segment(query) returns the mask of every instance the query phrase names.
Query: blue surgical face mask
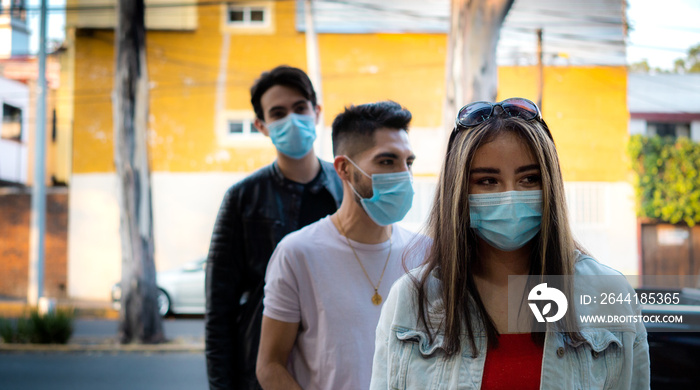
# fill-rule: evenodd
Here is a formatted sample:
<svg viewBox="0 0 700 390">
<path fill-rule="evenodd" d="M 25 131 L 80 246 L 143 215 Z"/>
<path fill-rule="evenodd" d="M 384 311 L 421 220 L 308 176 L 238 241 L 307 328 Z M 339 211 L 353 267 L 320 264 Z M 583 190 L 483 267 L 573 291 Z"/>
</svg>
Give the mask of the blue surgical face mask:
<svg viewBox="0 0 700 390">
<path fill-rule="evenodd" d="M 306 155 L 313 147 L 313 143 L 316 138 L 315 125 L 315 117 L 310 115 L 303 115 L 294 113 L 290 113 L 286 117 L 268 124 L 269 135 L 277 150 L 286 155 L 294 159 L 300 159 Z"/>
<path fill-rule="evenodd" d="M 542 208 L 542 190 L 535 191 L 512 191 L 496 193 L 469 195 L 470 227 L 475 229 L 477 235 L 492 246 L 503 251 L 513 251 L 522 247 L 530 241 L 539 231 L 541 226 Z"/>
<path fill-rule="evenodd" d="M 354 161 L 346 156 L 347 159 L 363 174 L 371 179 L 372 183 L 373 196 L 370 198 L 363 198 L 350 183 L 348 183 L 355 194 L 359 198 L 362 206 L 370 218 L 377 224 L 381 226 L 386 226 L 402 220 L 411 208 L 414 191 L 412 185 L 412 174 L 408 171 L 367 175 Z"/>
</svg>

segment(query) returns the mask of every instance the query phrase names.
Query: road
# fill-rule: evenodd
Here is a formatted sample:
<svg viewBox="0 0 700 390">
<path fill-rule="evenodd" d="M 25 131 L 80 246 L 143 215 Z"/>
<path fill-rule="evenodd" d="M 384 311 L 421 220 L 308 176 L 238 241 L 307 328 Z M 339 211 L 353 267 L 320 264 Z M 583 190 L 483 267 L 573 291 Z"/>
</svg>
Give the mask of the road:
<svg viewBox="0 0 700 390">
<path fill-rule="evenodd" d="M 71 353 L 46 352 L 42 353 L 10 352 L 12 353 L 0 353 L 0 390 L 35 390 L 51 388 L 55 390 L 120 389 L 170 389 L 175 390 L 206 389 L 207 385 L 205 360 L 203 352 L 195 353 L 76 352 Z M 73 339 L 94 340 L 115 339 L 119 322 L 112 320 L 75 320 Z M 204 340 L 204 321 L 200 318 L 168 318 L 163 321 L 165 334 L 168 339 L 183 338 L 193 340 Z"/>
<path fill-rule="evenodd" d="M 99 389 L 103 390 L 144 389 L 156 390 L 160 389 L 179 390 L 206 389 L 207 385 L 205 359 L 203 353 L 160 353 L 156 354 L 128 353 L 113 354 L 109 353 L 10 353 L 0 355 L 0 387 L 4 390 L 78 390 Z"/>
<path fill-rule="evenodd" d="M 163 319 L 164 332 L 167 338 L 174 339 L 180 337 L 204 340 L 204 320 L 201 318 L 169 318 Z M 117 337 L 118 321 L 114 320 L 76 320 L 74 323 L 74 332 L 73 337 L 90 338 L 100 338 Z"/>
</svg>

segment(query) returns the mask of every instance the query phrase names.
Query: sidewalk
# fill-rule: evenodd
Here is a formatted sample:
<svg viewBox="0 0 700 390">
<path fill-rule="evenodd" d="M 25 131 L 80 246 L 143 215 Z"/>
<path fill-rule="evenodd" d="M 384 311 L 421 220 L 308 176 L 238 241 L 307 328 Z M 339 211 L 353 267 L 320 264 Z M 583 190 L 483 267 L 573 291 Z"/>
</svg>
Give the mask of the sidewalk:
<svg viewBox="0 0 700 390">
<path fill-rule="evenodd" d="M 0 338 L 0 353 L 19 353 L 50 352 L 65 353 L 92 352 L 127 353 L 131 352 L 152 353 L 186 352 L 195 353 L 204 353 L 204 341 L 201 335 L 178 334 L 175 338 L 167 335 L 178 332 L 169 332 L 166 325 L 170 325 L 178 320 L 165 320 L 164 324 L 166 337 L 170 337 L 167 342 L 159 344 L 131 344 L 123 345 L 118 342 L 116 332 L 98 335 L 90 334 L 80 334 L 75 331 L 67 344 L 6 344 Z M 91 322 L 108 322 L 113 324 L 119 317 L 119 312 L 113 309 L 108 302 L 72 301 L 59 301 L 56 308 L 74 308 L 76 321 Z M 0 318 L 18 318 L 29 312 L 29 306 L 23 301 L 16 300 L 0 299 Z"/>
</svg>

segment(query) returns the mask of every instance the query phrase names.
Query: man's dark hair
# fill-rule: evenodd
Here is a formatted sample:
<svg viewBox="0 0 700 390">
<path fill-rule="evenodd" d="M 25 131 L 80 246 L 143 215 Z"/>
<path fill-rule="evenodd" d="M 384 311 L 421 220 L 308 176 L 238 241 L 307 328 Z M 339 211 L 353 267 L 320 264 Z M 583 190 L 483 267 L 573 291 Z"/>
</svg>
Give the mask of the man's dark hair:
<svg viewBox="0 0 700 390">
<path fill-rule="evenodd" d="M 380 101 L 382 102 L 371 103 L 355 106 L 346 107 L 344 112 L 336 117 L 332 125 L 332 139 L 334 156 L 343 155 L 353 156 L 360 152 L 374 146 L 374 134 L 377 129 L 384 128 L 402 129 L 408 132 L 408 126 L 412 118 L 412 114 L 396 102 L 390 101 Z"/>
<path fill-rule="evenodd" d="M 282 85 L 297 90 L 303 97 L 311 102 L 314 109 L 317 103 L 316 96 L 313 86 L 307 74 L 300 69 L 284 65 L 281 65 L 269 71 L 263 72 L 250 89 L 252 106 L 258 119 L 264 120 L 264 114 L 261 102 L 261 97 L 267 90 L 276 85 Z"/>
</svg>

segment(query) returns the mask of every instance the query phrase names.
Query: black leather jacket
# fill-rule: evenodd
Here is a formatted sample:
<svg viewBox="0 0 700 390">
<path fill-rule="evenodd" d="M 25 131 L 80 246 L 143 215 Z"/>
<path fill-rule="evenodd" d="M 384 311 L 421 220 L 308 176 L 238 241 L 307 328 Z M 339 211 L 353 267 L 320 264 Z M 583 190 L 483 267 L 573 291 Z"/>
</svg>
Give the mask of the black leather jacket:
<svg viewBox="0 0 700 390">
<path fill-rule="evenodd" d="M 276 161 L 249 176 L 229 189 L 225 195 L 214 228 L 206 267 L 206 314 L 205 321 L 207 373 L 211 389 L 259 389 L 255 375 L 255 368 L 261 326 L 264 277 L 267 265 L 275 247 L 285 235 L 302 227 L 298 225 L 304 185 L 290 181 L 282 175 Z M 311 184 L 310 192 L 328 191 L 335 200 L 338 208 L 342 199 L 342 185 L 331 163 L 320 160 L 322 172 Z"/>
</svg>

